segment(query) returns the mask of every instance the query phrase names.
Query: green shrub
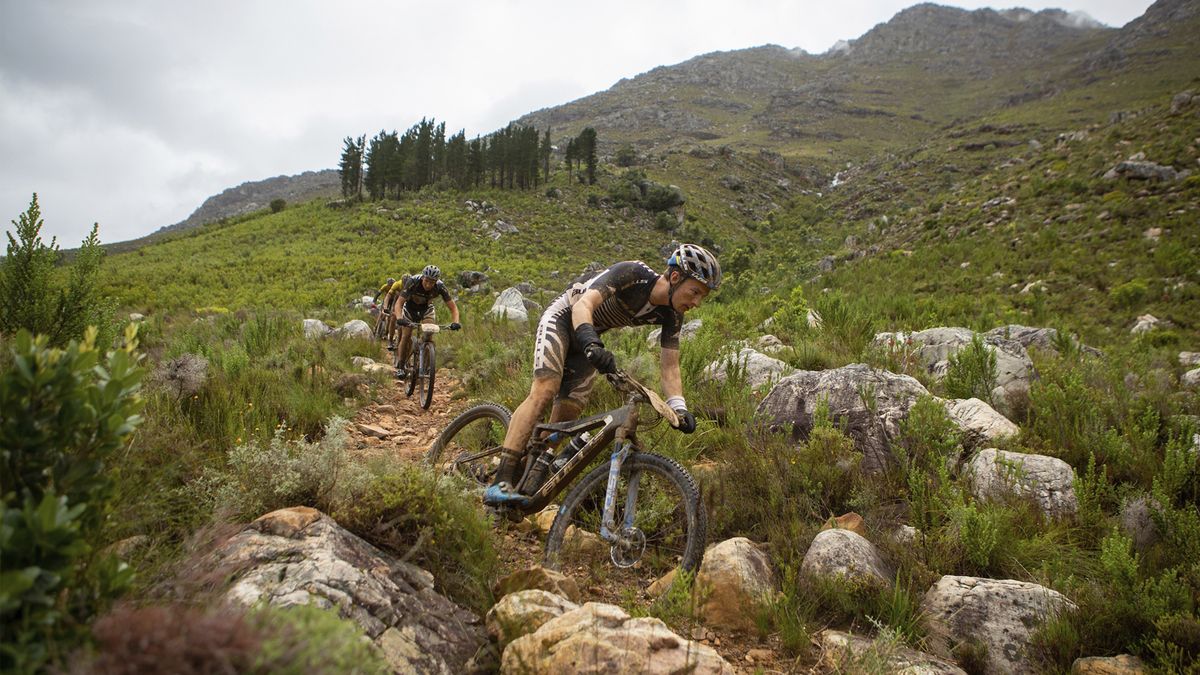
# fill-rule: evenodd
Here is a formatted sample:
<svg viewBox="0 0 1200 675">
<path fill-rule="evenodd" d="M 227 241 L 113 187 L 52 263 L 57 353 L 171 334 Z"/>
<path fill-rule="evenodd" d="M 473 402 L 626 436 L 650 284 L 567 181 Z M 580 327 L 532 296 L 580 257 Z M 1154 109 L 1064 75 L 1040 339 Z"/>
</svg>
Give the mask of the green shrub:
<svg viewBox="0 0 1200 675">
<path fill-rule="evenodd" d="M 353 491 L 337 505 L 333 515 L 340 524 L 373 544 L 431 572 L 448 595 L 482 612 L 492 605 L 489 581 L 497 565 L 490 524 L 478 509 L 478 497 L 468 486 L 450 476 L 439 476 L 421 464 L 398 464 L 368 482 L 354 487 Z"/>
<path fill-rule="evenodd" d="M 106 516 L 113 484 L 105 469 L 140 421 L 139 383 L 142 373 L 134 356 L 136 328 L 126 330 L 126 346 L 102 359 L 95 345 L 96 329 L 89 329 L 82 343 L 71 341 L 64 350 L 50 347 L 45 336 L 34 338 L 26 331 L 19 332 L 12 347 L 12 363 L 0 376 L 0 446 L 4 465 L 0 478 L 0 562 L 0 671 L 32 672 L 80 637 L 74 629 L 128 585 L 132 572 L 112 558 L 95 553 L 92 547 Z"/>
<path fill-rule="evenodd" d="M 1142 304 L 1149 295 L 1150 290 L 1146 281 L 1142 279 L 1135 279 L 1112 288 L 1109 292 L 1109 298 L 1115 307 L 1122 309 L 1132 309 Z"/>
<path fill-rule="evenodd" d="M 985 402 L 992 403 L 992 392 L 995 388 L 997 379 L 996 370 L 997 357 L 992 348 L 985 343 L 979 335 L 974 335 L 970 344 L 961 348 L 950 356 L 948 369 L 943 384 L 947 398 L 977 398 Z"/>
<path fill-rule="evenodd" d="M 270 201 L 269 205 L 271 213 L 277 213 L 284 210 L 286 208 L 287 204 L 286 200 L 282 198 L 275 198 Z"/>
<path fill-rule="evenodd" d="M 0 321 L 0 334 L 12 335 L 23 328 L 36 335 L 46 335 L 50 346 L 61 347 L 69 341 L 82 338 L 87 327 L 94 326 L 99 330 L 98 345 L 107 346 L 114 336 L 115 328 L 112 322 L 113 305 L 99 294 L 97 274 L 104 252 L 99 243 L 98 226 L 94 226 L 76 254 L 65 284 L 56 284 L 54 268 L 59 258 L 58 246 L 53 238 L 48 246 L 42 240 L 40 234 L 43 222 L 35 193 L 27 210 L 13 223 L 18 238 L 8 234 L 7 254 L 0 262 Z"/>
<path fill-rule="evenodd" d="M 226 516 L 241 520 L 250 520 L 276 509 L 299 505 L 306 505 L 328 511 L 337 485 L 351 483 L 361 476 L 361 470 L 349 462 L 344 448 L 347 440 L 346 420 L 335 416 L 326 423 L 324 436 L 316 442 L 287 438 L 285 426 L 279 425 L 271 439 L 264 448 L 255 438 L 238 445 L 225 457 L 225 467 L 207 468 L 204 473 L 191 487 L 195 497 L 210 508 L 218 509 Z"/>
</svg>

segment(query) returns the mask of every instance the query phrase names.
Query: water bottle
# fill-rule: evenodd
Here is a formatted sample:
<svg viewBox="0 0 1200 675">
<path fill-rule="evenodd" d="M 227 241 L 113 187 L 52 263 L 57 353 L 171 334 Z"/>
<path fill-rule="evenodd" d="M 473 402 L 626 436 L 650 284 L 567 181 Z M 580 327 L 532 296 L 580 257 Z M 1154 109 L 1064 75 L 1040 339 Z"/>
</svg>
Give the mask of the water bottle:
<svg viewBox="0 0 1200 675">
<path fill-rule="evenodd" d="M 572 438 L 568 444 L 560 454 L 553 462 L 553 471 L 558 472 L 584 447 L 589 443 L 592 438 L 591 434 L 585 431 L 581 434 Z"/>
</svg>

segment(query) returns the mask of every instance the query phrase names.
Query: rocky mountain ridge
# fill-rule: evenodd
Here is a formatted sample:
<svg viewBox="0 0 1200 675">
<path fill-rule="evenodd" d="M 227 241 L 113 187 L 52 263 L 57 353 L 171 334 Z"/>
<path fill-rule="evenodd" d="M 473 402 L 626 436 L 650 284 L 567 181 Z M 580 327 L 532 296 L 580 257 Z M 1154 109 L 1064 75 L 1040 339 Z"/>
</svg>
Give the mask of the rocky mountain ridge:
<svg viewBox="0 0 1200 675">
<path fill-rule="evenodd" d="M 300 174 L 288 176 L 283 175 L 256 181 L 249 181 L 228 189 L 205 200 L 200 207 L 182 221 L 159 229 L 155 234 L 187 229 L 226 218 L 239 216 L 268 207 L 272 200 L 283 199 L 290 203 L 300 202 L 319 197 L 336 196 L 340 191 L 340 179 L 337 169 L 325 169 L 317 171 L 306 171 Z"/>
</svg>

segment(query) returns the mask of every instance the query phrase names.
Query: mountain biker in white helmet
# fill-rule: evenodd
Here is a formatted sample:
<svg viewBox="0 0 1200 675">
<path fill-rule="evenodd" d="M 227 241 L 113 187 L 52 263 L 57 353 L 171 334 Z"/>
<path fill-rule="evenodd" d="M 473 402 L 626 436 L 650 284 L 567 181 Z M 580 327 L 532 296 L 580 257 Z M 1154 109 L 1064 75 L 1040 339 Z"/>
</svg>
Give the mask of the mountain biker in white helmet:
<svg viewBox="0 0 1200 675">
<path fill-rule="evenodd" d="M 425 267 L 420 275 L 409 278 L 397 295 L 395 303 L 402 303 L 401 319 L 416 323 L 435 320 L 435 313 L 431 301 L 439 296 L 443 299 L 452 315 L 452 322 L 449 326 L 450 330 L 461 330 L 459 310 L 442 281 L 440 268 L 431 264 Z M 398 363 L 402 364 L 395 374 L 402 378 L 407 374 L 403 365 L 407 362 L 411 346 L 410 342 L 411 326 L 401 327 L 397 348 L 401 351 Z"/>
<path fill-rule="evenodd" d="M 679 339 L 684 313 L 696 307 L 721 284 L 721 270 L 715 255 L 694 244 L 682 244 L 669 256 L 666 273 L 659 274 L 641 261 L 623 261 L 593 274 L 581 276 L 544 311 L 537 328 L 534 351 L 534 377 L 529 395 L 514 411 L 503 444 L 499 466 L 493 483 L 484 494 L 484 504 L 497 506 L 527 499 L 513 489 L 532 430 L 552 400 L 551 423 L 577 418 L 586 403 L 597 373 L 611 373 L 617 370 L 615 357 L 603 344 L 600 335 L 610 328 L 656 324 L 661 327 L 661 380 L 667 403 L 679 414 L 679 431 L 691 434 L 695 429 L 695 418 L 687 409 L 680 372 Z"/>
</svg>

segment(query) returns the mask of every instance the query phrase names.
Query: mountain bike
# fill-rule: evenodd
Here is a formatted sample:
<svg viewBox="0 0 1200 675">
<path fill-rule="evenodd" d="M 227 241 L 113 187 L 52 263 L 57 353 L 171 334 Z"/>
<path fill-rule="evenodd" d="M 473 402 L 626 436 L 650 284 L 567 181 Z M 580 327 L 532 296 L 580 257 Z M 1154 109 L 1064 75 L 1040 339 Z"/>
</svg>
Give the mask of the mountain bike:
<svg viewBox="0 0 1200 675">
<path fill-rule="evenodd" d="M 663 419 L 677 426 L 678 416 L 657 394 L 620 371 L 606 378 L 626 399 L 621 407 L 572 421 L 537 425 L 527 447 L 526 464 L 516 490 L 529 498 L 500 512 L 512 521 L 539 512 L 568 487 L 611 443 L 609 461 L 599 463 L 566 493 L 547 536 L 544 563 L 549 569 L 560 569 L 565 565 L 591 565 L 607 546 L 608 558 L 620 569 L 633 568 L 637 576 L 657 578 L 676 568 L 689 572 L 698 570 L 705 548 L 706 515 L 694 477 L 675 460 L 644 450 L 636 435 L 642 421 L 640 404 L 649 404 L 656 414 L 647 422 L 652 425 Z M 487 401 L 466 410 L 451 422 L 427 452 L 426 461 L 439 470 L 464 476 L 484 487 L 492 482 L 499 459 L 500 446 L 511 416 L 507 408 Z M 569 459 L 557 453 L 553 445 L 567 440 L 562 447 L 581 446 Z"/>
<path fill-rule="evenodd" d="M 396 322 L 398 326 L 412 328 L 411 334 L 412 346 L 408 360 L 406 396 L 412 396 L 415 390 L 417 394 L 417 399 L 423 409 L 428 409 L 432 400 L 435 377 L 435 351 L 433 338 L 440 330 L 449 329 L 449 325 L 428 324 L 424 323 L 418 325 L 410 321 L 398 318 Z M 399 359 L 400 349 L 398 344 L 394 356 L 394 365 L 398 370 L 401 366 Z"/>
<path fill-rule="evenodd" d="M 375 337 L 380 340 L 385 340 L 387 337 L 387 323 L 391 313 L 385 308 L 379 311 L 374 331 Z"/>
</svg>

